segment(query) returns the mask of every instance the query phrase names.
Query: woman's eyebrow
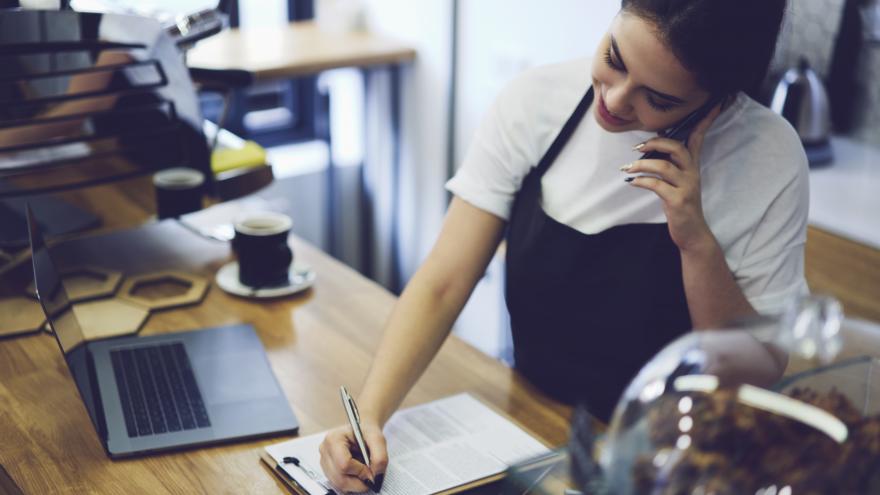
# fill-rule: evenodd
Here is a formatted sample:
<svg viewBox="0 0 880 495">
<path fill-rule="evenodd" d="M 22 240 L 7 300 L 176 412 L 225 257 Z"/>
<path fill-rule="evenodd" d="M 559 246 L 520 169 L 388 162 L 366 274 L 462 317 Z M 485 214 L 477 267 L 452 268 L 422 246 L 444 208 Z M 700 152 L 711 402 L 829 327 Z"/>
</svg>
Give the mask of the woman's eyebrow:
<svg viewBox="0 0 880 495">
<path fill-rule="evenodd" d="M 677 104 L 682 104 L 686 101 L 675 96 L 660 92 L 648 87 L 645 87 L 646 90 L 656 95 L 657 96 Z M 615 38 L 612 34 L 610 37 L 612 49 L 618 62 L 625 71 L 627 68 Z"/>
</svg>

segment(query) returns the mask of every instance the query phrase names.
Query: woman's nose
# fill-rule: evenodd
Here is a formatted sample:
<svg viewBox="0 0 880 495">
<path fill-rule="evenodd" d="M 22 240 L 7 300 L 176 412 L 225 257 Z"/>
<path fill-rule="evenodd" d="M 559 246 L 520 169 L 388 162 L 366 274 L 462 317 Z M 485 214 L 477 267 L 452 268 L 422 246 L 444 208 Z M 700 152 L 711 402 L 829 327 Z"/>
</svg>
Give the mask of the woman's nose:
<svg viewBox="0 0 880 495">
<path fill-rule="evenodd" d="M 625 85 L 616 85 L 607 89 L 605 96 L 605 103 L 608 110 L 616 116 L 621 117 L 625 117 L 629 115 L 631 107 L 629 103 L 629 98 L 628 91 Z"/>
</svg>

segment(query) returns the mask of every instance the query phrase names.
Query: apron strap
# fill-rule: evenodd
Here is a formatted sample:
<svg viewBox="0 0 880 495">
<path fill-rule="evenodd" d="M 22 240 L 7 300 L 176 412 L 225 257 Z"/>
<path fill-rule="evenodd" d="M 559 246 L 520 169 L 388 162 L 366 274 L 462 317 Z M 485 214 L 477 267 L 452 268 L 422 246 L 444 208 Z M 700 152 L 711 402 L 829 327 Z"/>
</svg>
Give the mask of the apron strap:
<svg viewBox="0 0 880 495">
<path fill-rule="evenodd" d="M 594 97 L 594 88 L 591 86 L 565 124 L 549 148 L 536 167 L 535 173 L 538 177 L 542 177 L 544 174 L 555 161 L 558 156 L 576 130 L 584 116 L 592 104 Z"/>
</svg>

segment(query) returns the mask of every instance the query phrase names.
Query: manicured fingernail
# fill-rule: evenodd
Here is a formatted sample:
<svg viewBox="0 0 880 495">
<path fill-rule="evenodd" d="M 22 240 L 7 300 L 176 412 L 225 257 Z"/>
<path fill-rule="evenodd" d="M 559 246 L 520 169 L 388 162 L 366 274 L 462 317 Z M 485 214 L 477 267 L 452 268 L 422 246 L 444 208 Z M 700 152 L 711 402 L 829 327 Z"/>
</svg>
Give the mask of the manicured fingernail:
<svg viewBox="0 0 880 495">
<path fill-rule="evenodd" d="M 625 179 L 625 182 L 630 183 L 632 183 L 635 179 L 635 177 L 629 177 Z"/>
<path fill-rule="evenodd" d="M 363 480 L 364 484 L 373 492 L 377 492 L 376 488 L 373 482 L 369 480 Z"/>
<path fill-rule="evenodd" d="M 629 163 L 625 165 L 621 167 L 620 166 L 620 171 L 621 171 L 625 172 L 630 170 L 634 165 L 634 163 Z"/>
<path fill-rule="evenodd" d="M 381 489 L 383 485 L 384 479 L 384 473 L 381 473 L 376 476 L 375 481 L 375 492 L 378 493 Z"/>
<path fill-rule="evenodd" d="M 640 151 L 645 147 L 646 143 L 643 142 L 638 144 L 633 147 L 633 151 Z"/>
</svg>

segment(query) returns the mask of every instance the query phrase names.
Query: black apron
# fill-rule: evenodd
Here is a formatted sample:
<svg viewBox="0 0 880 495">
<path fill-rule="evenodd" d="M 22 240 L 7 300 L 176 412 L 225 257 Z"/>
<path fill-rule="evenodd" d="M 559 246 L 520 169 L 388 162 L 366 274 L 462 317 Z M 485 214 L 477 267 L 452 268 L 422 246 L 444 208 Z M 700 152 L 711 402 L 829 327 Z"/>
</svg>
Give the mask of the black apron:
<svg viewBox="0 0 880 495">
<path fill-rule="evenodd" d="M 624 388 L 646 362 L 665 345 L 692 327 L 684 291 L 679 250 L 670 237 L 667 224 L 631 224 L 616 226 L 595 235 L 586 235 L 549 217 L 541 208 L 541 179 L 574 133 L 593 101 L 593 91 L 591 87 L 536 168 L 527 175 L 515 200 L 507 232 L 506 281 L 506 299 L 511 321 L 514 349 L 515 367 L 543 392 L 566 403 L 584 402 L 595 416 L 607 422 Z"/>
</svg>

